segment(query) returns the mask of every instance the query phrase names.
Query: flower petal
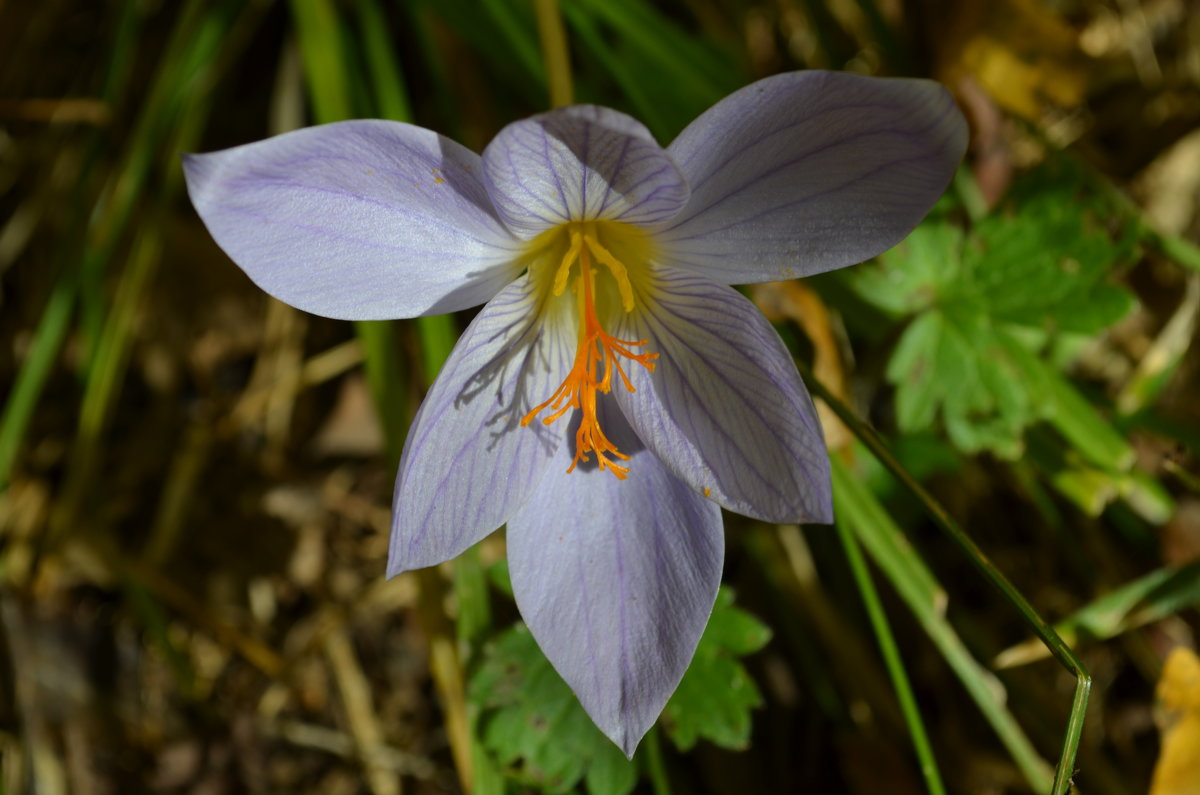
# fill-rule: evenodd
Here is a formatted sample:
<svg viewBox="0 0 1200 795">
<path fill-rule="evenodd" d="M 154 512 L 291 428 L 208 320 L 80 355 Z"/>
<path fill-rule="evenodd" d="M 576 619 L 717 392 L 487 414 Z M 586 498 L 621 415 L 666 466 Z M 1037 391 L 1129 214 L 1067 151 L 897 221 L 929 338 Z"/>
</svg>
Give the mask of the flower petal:
<svg viewBox="0 0 1200 795">
<path fill-rule="evenodd" d="M 527 276 L 522 276 L 486 305 L 460 339 L 421 406 L 409 433 L 397 476 L 387 576 L 448 560 L 503 524 L 531 494 L 561 443 L 563 422 L 548 426 L 536 422 L 521 428 L 520 421 L 535 403 L 552 394 L 567 374 L 575 349 L 574 331 L 562 324 L 544 322 L 539 315 L 538 297 Z"/>
<path fill-rule="evenodd" d="M 527 238 L 558 224 L 574 220 L 608 219 L 641 225 L 658 223 L 672 218 L 688 201 L 688 187 L 676 165 L 643 125 L 625 114 L 602 107 L 581 104 L 549 112 L 507 125 L 484 150 L 483 160 L 489 195 L 509 229 Z"/>
<path fill-rule="evenodd" d="M 712 609 L 721 577 L 724 549 L 720 509 L 672 476 L 635 438 L 614 409 L 606 423 L 606 433 L 631 455 L 631 475 L 620 482 L 609 473 L 582 464 L 567 475 L 573 444 L 562 444 L 558 457 L 532 497 L 508 523 L 508 559 L 514 593 L 520 612 L 541 648 L 599 728 L 629 756 L 660 713 L 688 667 Z"/>
<path fill-rule="evenodd" d="M 367 120 L 336 123 L 294 131 L 265 140 L 210 154 L 183 156 L 190 198 L 218 244 L 265 291 L 287 303 L 315 314 L 348 319 L 383 319 L 449 312 L 484 303 L 517 275 L 515 242 L 497 219 L 480 178 L 480 157 L 432 131 L 397 122 Z"/>
<path fill-rule="evenodd" d="M 638 436 L 679 479 L 732 511 L 771 522 L 832 522 L 829 464 L 821 428 L 812 401 L 782 340 L 754 305 L 733 289 L 687 271 L 660 266 L 649 281 L 638 286 L 637 309 L 624 317 L 618 336 L 624 339 L 649 339 L 644 350 L 658 352 L 654 373 L 636 372 L 636 393 L 614 387 L 613 394 Z"/>
<path fill-rule="evenodd" d="M 805 276 L 861 262 L 891 247 L 911 231 L 943 192 L 963 155 L 967 139 L 967 127 L 950 94 L 936 82 L 908 79 L 884 79 L 808 70 L 765 78 L 723 99 L 691 123 L 668 148 L 692 189 L 691 201 L 660 236 L 675 262 L 698 270 L 720 283 L 744 283 Z"/>
</svg>

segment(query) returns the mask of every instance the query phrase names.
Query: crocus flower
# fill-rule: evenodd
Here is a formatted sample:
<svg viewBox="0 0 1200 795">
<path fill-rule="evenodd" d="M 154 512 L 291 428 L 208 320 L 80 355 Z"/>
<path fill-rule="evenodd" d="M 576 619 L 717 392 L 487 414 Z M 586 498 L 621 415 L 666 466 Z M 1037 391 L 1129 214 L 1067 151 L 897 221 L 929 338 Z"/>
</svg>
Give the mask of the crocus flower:
<svg viewBox="0 0 1200 795">
<path fill-rule="evenodd" d="M 519 610 L 540 646 L 600 729 L 630 756 L 681 680 L 712 609 L 723 564 L 722 508 L 769 522 L 832 522 L 830 478 L 822 434 L 810 397 L 782 340 L 751 303 L 728 285 L 810 275 L 869 259 L 904 238 L 943 192 L 965 148 L 966 124 L 947 92 L 932 82 L 808 71 L 771 76 L 730 95 L 698 117 L 664 150 L 633 117 L 589 104 L 562 108 L 510 124 L 478 155 L 432 131 L 403 123 L 365 120 L 324 125 L 184 161 L 190 197 L 216 241 L 264 291 L 302 310 L 339 319 L 386 319 L 457 311 L 484 303 L 431 387 L 409 431 L 396 486 L 388 575 L 446 561 L 506 523 L 511 582 Z"/>
</svg>

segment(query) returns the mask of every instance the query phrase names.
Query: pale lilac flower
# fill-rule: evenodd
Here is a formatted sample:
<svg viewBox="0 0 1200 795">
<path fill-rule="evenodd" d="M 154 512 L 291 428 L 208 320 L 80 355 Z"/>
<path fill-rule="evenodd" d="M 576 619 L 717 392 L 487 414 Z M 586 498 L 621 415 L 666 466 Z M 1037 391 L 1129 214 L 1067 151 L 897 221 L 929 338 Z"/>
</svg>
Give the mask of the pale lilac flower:
<svg viewBox="0 0 1200 795">
<path fill-rule="evenodd" d="M 350 319 L 402 318 L 460 310 L 486 302 L 447 360 L 410 429 L 396 485 L 388 575 L 447 561 L 507 522 L 511 579 L 518 606 L 536 640 L 598 726 L 629 755 L 675 689 L 693 654 L 714 602 L 724 558 L 721 507 L 769 522 L 831 522 L 832 512 L 827 454 L 812 402 L 781 339 L 753 305 L 728 285 L 806 276 L 863 261 L 902 240 L 941 195 L 965 149 L 966 125 L 947 92 L 934 83 L 810 71 L 773 76 L 736 92 L 705 112 L 663 150 L 639 121 L 596 105 L 563 108 L 508 125 L 479 156 L 434 132 L 399 122 L 357 121 L 324 125 L 184 161 L 191 199 L 218 243 L 265 291 L 294 306 L 320 315 Z"/>
</svg>

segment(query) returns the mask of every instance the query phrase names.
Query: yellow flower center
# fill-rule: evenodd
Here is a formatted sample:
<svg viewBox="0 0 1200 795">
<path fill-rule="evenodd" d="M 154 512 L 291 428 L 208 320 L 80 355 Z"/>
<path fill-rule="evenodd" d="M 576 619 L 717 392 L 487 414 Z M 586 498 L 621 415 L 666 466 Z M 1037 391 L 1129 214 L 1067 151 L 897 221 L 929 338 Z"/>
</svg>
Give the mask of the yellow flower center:
<svg viewBox="0 0 1200 795">
<path fill-rule="evenodd" d="M 589 462 L 589 453 L 595 453 L 598 466 L 623 480 L 630 469 L 614 460 L 629 460 L 603 433 L 597 415 L 597 392 L 609 393 L 615 371 L 628 391 L 636 391 L 621 359 L 634 361 L 652 372 L 658 353 L 634 351 L 648 340 L 620 340 L 605 332 L 600 318 L 611 318 L 618 305 L 626 314 L 634 309 L 635 297 L 632 280 L 643 276 L 654 253 L 652 242 L 642 230 L 627 224 L 610 221 L 579 221 L 566 223 L 540 234 L 529 243 L 530 275 L 554 296 L 562 296 L 570 285 L 574 293 L 578 319 L 578 341 L 574 365 L 553 395 L 521 418 L 525 427 L 547 408 L 553 412 L 541 421 L 548 426 L 574 409 L 581 411 L 581 421 L 576 434 L 576 452 L 568 473 L 580 462 Z M 611 278 L 597 281 L 600 263 Z"/>
</svg>

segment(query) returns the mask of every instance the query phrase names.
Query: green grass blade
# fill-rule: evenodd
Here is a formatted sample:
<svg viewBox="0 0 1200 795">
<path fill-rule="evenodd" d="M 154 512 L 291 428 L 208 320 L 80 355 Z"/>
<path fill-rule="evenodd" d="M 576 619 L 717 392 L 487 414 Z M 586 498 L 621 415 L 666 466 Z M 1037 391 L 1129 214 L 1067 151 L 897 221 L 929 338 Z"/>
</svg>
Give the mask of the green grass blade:
<svg viewBox="0 0 1200 795">
<path fill-rule="evenodd" d="M 127 145 L 109 183 L 105 187 L 93 210 L 79 269 L 82 321 L 83 361 L 89 372 L 92 365 L 91 349 L 97 343 L 105 322 L 106 307 L 104 285 L 106 271 L 140 201 L 146 193 L 148 180 L 163 156 L 162 143 L 178 128 L 179 120 L 191 98 L 189 79 L 216 59 L 209 32 L 213 20 L 225 15 L 206 10 L 209 4 L 201 0 L 189 0 L 176 19 L 152 84 Z M 179 149 L 169 154 L 176 158 Z"/>
<path fill-rule="evenodd" d="M 17 455 L 49 374 L 68 331 L 78 288 L 78 282 L 71 273 L 56 284 L 36 329 L 33 344 L 29 353 L 22 365 L 4 408 L 3 416 L 0 420 L 0 491 L 7 485 Z"/>
<path fill-rule="evenodd" d="M 339 21 L 333 4 L 325 0 L 291 0 L 290 6 L 303 59 L 304 70 L 316 119 L 321 124 L 352 118 L 347 68 L 343 52 Z"/>
<path fill-rule="evenodd" d="M 452 315 L 438 315 L 417 318 L 416 323 L 419 332 L 422 361 L 428 385 L 432 383 L 451 352 L 458 338 L 458 331 Z"/>
<path fill-rule="evenodd" d="M 573 104 L 573 87 L 571 67 L 564 24 L 556 0 L 534 0 L 540 41 L 545 64 L 545 72 L 548 78 L 550 106 L 556 108 Z"/>
<path fill-rule="evenodd" d="M 1054 369 L 1042 362 L 1044 382 L 1049 386 L 1048 400 L 1051 407 L 1050 423 L 1081 453 L 1098 466 L 1116 472 L 1128 470 L 1132 466 L 1135 456 L 1132 446 L 1107 422 L 1099 414 L 1089 401 L 1085 399 L 1071 383 Z"/>
<path fill-rule="evenodd" d="M 1001 572 L 993 566 L 987 557 L 942 506 L 899 463 L 876 433 L 818 380 L 806 364 L 798 360 L 798 364 L 810 389 L 826 403 L 900 483 L 918 499 L 934 522 L 952 542 L 962 550 L 976 568 L 1021 615 L 1060 663 L 1076 677 L 1077 684 L 1059 761 L 1056 767 L 1051 792 L 1055 795 L 1064 795 L 1068 791 L 1081 736 L 1092 679 L 1080 660 Z"/>
<path fill-rule="evenodd" d="M 65 340 L 78 295 L 79 277 L 77 268 L 68 268 L 56 283 L 38 324 L 29 353 L 21 366 L 0 418 L 0 491 L 7 485 L 19 449 L 52 367 Z M 141 18 L 139 3 L 126 1 L 117 23 L 115 36 L 103 73 L 100 97 L 110 108 L 121 108 L 132 70 Z M 60 256 L 64 262 L 75 259 L 74 244 L 83 237 L 87 221 L 84 206 L 84 194 L 80 193 L 71 209 L 72 220 L 67 227 L 73 231 L 64 237 L 70 244 L 62 248 Z M 89 175 L 102 153 L 104 134 L 98 130 L 92 133 L 79 173 L 79 185 L 87 185 Z"/>
<path fill-rule="evenodd" d="M 1165 255 L 1184 267 L 1194 270 L 1200 271 L 1200 247 L 1185 238 L 1174 235 L 1151 232 L 1150 236 Z"/>
<path fill-rule="evenodd" d="M 358 16 L 360 36 L 363 42 L 367 65 L 372 80 L 375 106 L 381 118 L 403 121 L 410 121 L 412 117 L 411 110 L 400 67 L 395 55 L 394 43 L 389 40 L 384 16 L 376 0 L 356 0 L 355 6 Z"/>
<path fill-rule="evenodd" d="M 135 239 L 127 266 L 122 271 L 112 309 L 105 314 L 102 329 L 91 351 L 79 416 L 78 434 L 62 490 L 51 519 L 47 543 L 52 545 L 76 525 L 80 510 L 99 466 L 103 438 L 125 375 L 136 318 L 146 288 L 159 262 L 166 210 L 182 184 L 182 171 L 176 160 L 179 152 L 193 149 L 207 115 L 214 80 L 247 37 L 233 34 L 235 20 L 252 25 L 256 16 L 243 12 L 241 17 L 229 11 L 231 4 L 195 19 L 184 13 L 176 25 L 188 25 L 190 36 L 178 51 L 170 53 L 154 89 L 169 98 L 148 108 L 146 128 L 161 131 L 151 137 L 152 150 L 143 157 L 146 163 L 165 160 L 171 163 L 162 182 L 152 188 L 156 199 L 149 204 L 153 207 Z M 132 213 L 134 201 L 120 201 L 113 206 Z M 92 249 L 93 263 L 99 262 L 105 248 Z M 131 174 L 118 175 L 118 185 Z M 243 34 L 248 30 L 245 24 L 237 32 Z"/>
<path fill-rule="evenodd" d="M 659 140 L 666 141 L 673 137 L 698 114 L 738 86 L 741 75 L 736 63 L 718 50 L 708 48 L 639 0 L 583 0 L 561 5 L 564 15 L 585 49 L 615 81 L 638 115 Z M 618 33 L 620 45 L 614 46 L 610 31 Z"/>
<path fill-rule="evenodd" d="M 405 414 L 407 384 L 402 366 L 403 360 L 394 338 L 394 324 L 390 321 L 358 321 L 353 324 L 356 334 L 363 348 L 366 378 L 370 392 L 381 422 L 389 467 L 394 468 L 399 464 L 407 429 L 407 418 Z"/>
<path fill-rule="evenodd" d="M 739 86 L 741 75 L 717 49 L 685 32 L 674 22 L 643 0 L 584 0 L 599 20 L 611 25 L 640 57 L 662 71 L 662 80 L 673 86 L 682 100 L 695 103 L 696 107 L 687 109 L 693 116 Z"/>
<path fill-rule="evenodd" d="M 566 4 L 562 10 L 572 30 L 608 73 L 616 80 L 622 91 L 637 111 L 640 118 L 658 137 L 673 126 L 670 119 L 654 101 L 646 89 L 644 75 L 630 65 L 628 61 L 617 56 L 605 40 L 591 15 L 574 4 Z"/>
<path fill-rule="evenodd" d="M 671 795 L 672 791 L 663 756 L 660 731 L 656 723 L 646 734 L 644 740 L 646 766 L 654 795 Z"/>
<path fill-rule="evenodd" d="M 944 795 L 945 790 L 920 712 L 886 615 L 854 533 L 846 523 L 838 521 L 836 528 L 854 578 L 862 597 L 911 737 L 921 772 L 929 792 L 935 795 Z M 834 455 L 833 466 L 840 467 L 841 463 Z"/>
<path fill-rule="evenodd" d="M 957 677 L 1033 788 L 1040 792 L 1046 791 L 1052 778 L 1049 766 L 1038 754 L 1028 738 L 1006 706 L 1003 685 L 973 657 L 944 615 L 945 593 L 871 491 L 836 456 L 831 459 L 836 513 L 839 521 L 852 527 L 872 558 L 907 605 Z"/>
<path fill-rule="evenodd" d="M 1181 610 L 1200 604 L 1200 562 L 1176 568 L 1161 568 L 1139 577 L 1085 605 L 1067 618 L 1055 624 L 1055 629 L 1067 642 L 1076 643 L 1085 639 L 1099 641 L 1110 639 L 1131 630 L 1176 614 Z M 996 656 L 995 665 L 1001 668 L 1023 665 L 1047 657 L 1048 651 L 1036 638 L 1005 650 Z"/>
<path fill-rule="evenodd" d="M 522 65 L 529 76 L 541 86 L 546 83 L 546 75 L 537 39 L 531 27 L 526 20 L 522 19 L 517 7 L 523 3 L 515 3 L 508 0 L 482 0 L 481 4 L 501 33 L 506 45 L 504 52 L 507 57 L 515 57 Z"/>
<path fill-rule="evenodd" d="M 1191 274 L 1187 280 L 1182 300 L 1152 344 L 1137 364 L 1133 375 L 1122 387 L 1116 401 L 1120 413 L 1126 416 L 1152 406 L 1172 381 L 1189 353 L 1200 322 L 1200 274 Z"/>
</svg>

